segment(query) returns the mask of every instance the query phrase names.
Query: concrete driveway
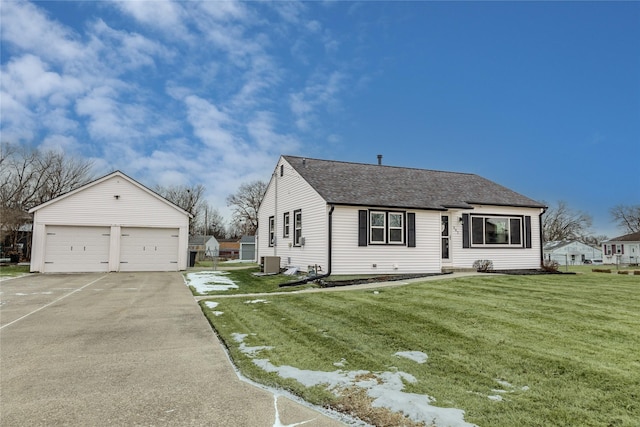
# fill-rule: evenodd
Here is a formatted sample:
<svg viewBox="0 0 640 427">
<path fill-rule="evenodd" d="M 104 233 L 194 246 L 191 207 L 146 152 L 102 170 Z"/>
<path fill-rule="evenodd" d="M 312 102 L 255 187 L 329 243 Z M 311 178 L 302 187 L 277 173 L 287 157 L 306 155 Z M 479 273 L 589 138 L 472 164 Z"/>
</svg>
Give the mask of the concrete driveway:
<svg viewBox="0 0 640 427">
<path fill-rule="evenodd" d="M 91 426 L 115 425 L 228 426 L 283 427 L 310 420 L 305 426 L 338 426 L 343 424 L 321 413 L 281 396 L 276 399 L 272 393 L 239 380 L 223 349 L 179 273 L 111 273 L 101 274 L 32 275 L 0 282 L 0 426 L 44 425 Z"/>
</svg>

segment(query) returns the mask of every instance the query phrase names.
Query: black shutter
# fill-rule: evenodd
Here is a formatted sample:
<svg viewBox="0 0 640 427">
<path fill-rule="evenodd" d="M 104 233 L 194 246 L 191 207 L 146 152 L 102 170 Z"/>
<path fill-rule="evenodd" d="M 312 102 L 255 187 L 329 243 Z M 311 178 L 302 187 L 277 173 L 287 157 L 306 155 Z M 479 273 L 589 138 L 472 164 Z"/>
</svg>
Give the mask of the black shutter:
<svg viewBox="0 0 640 427">
<path fill-rule="evenodd" d="M 367 240 L 368 242 L 367 233 L 367 224 L 368 210 L 359 210 L 358 231 L 358 246 L 367 246 Z"/>
<path fill-rule="evenodd" d="M 416 247 L 416 236 L 415 217 L 415 213 L 407 213 L 407 247 Z"/>
<path fill-rule="evenodd" d="M 524 219 L 525 242 L 525 248 L 530 248 L 532 247 L 532 243 L 531 222 L 531 216 L 525 216 Z"/>
<path fill-rule="evenodd" d="M 463 243 L 463 248 L 470 248 L 470 244 L 469 223 L 469 214 L 462 214 L 462 221 Z"/>
</svg>

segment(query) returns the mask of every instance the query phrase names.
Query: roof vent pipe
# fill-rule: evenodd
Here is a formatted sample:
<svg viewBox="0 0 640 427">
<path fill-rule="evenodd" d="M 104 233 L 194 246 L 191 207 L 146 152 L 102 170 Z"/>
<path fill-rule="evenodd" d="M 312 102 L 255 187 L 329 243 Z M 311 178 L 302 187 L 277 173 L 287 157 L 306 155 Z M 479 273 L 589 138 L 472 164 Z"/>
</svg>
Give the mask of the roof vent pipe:
<svg viewBox="0 0 640 427">
<path fill-rule="evenodd" d="M 382 165 L 382 157 L 384 157 L 380 154 L 378 154 L 377 157 L 378 161 L 378 165 Z"/>
</svg>

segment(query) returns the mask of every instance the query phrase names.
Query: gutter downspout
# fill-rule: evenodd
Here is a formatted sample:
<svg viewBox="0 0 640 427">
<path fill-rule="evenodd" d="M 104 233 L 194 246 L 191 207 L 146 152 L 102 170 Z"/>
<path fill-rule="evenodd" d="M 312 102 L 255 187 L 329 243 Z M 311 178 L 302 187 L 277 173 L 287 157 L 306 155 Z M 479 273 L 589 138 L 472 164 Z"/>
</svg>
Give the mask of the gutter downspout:
<svg viewBox="0 0 640 427">
<path fill-rule="evenodd" d="M 540 267 L 544 267 L 544 255 L 543 228 L 543 224 L 542 217 L 546 211 L 546 208 L 542 208 L 541 213 L 539 215 L 539 226 L 540 248 Z"/>
<path fill-rule="evenodd" d="M 329 211 L 328 222 L 328 271 L 324 277 L 328 277 L 332 271 L 332 233 L 333 235 L 332 228 L 333 228 L 332 223 L 332 217 L 335 207 L 336 206 L 332 205 Z"/>
</svg>

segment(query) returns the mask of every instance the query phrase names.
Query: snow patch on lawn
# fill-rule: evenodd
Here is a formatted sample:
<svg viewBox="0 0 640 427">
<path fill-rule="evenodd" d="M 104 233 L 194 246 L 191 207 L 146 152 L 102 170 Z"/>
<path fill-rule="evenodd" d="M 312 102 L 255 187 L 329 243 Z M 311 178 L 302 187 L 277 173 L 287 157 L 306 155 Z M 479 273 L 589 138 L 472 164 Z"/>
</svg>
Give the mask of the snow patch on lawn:
<svg viewBox="0 0 640 427">
<path fill-rule="evenodd" d="M 213 310 L 213 309 L 219 305 L 219 303 L 217 302 L 210 301 L 206 301 L 205 304 L 208 308 Z M 220 316 L 221 315 L 225 313 L 221 311 L 212 311 L 211 313 L 216 316 Z"/>
<path fill-rule="evenodd" d="M 192 286 L 198 294 L 205 294 L 212 291 L 226 291 L 230 289 L 237 289 L 238 287 L 231 279 L 225 276 L 229 272 L 215 271 L 203 271 L 201 272 L 187 273 L 186 275 L 185 282 L 187 286 Z"/>
<path fill-rule="evenodd" d="M 273 348 L 272 346 L 258 346 L 250 347 L 245 344 L 244 339 L 249 335 L 247 334 L 233 333 L 232 336 L 235 341 L 239 343 L 239 349 L 242 353 L 247 355 L 253 359 L 257 354 L 259 352 L 263 350 L 269 350 Z"/>
<path fill-rule="evenodd" d="M 253 304 L 264 303 L 268 303 L 268 301 L 263 299 L 257 299 L 253 300 L 245 301 L 245 304 Z"/>
<path fill-rule="evenodd" d="M 339 395 L 340 390 L 355 386 L 365 389 L 370 397 L 374 399 L 372 405 L 376 407 L 383 407 L 395 412 L 403 413 L 415 422 L 423 422 L 429 425 L 456 427 L 478 427 L 464 421 L 464 411 L 456 408 L 443 408 L 430 405 L 436 400 L 432 396 L 403 392 L 405 383 L 416 383 L 417 379 L 411 374 L 399 371 L 391 372 L 372 372 L 364 370 L 352 371 L 338 370 L 330 372 L 305 370 L 290 366 L 277 366 L 271 363 L 269 359 L 258 359 L 253 357 L 262 349 L 268 349 L 273 348 L 268 346 L 256 347 L 246 347 L 244 343 L 247 334 L 234 333 L 232 336 L 236 342 L 240 343 L 240 350 L 251 358 L 254 364 L 267 372 L 277 373 L 282 378 L 294 379 L 306 387 L 321 385 Z"/>
<path fill-rule="evenodd" d="M 426 362 L 428 358 L 427 354 L 424 353 L 419 351 L 406 351 L 402 352 L 398 352 L 394 355 L 401 357 L 409 359 L 414 361 L 420 364 L 422 364 Z"/>
</svg>

